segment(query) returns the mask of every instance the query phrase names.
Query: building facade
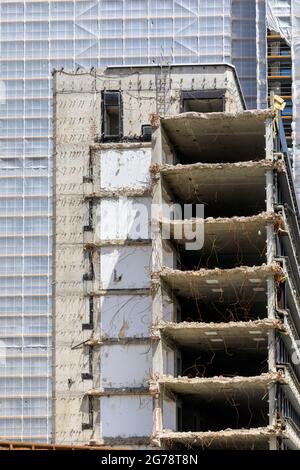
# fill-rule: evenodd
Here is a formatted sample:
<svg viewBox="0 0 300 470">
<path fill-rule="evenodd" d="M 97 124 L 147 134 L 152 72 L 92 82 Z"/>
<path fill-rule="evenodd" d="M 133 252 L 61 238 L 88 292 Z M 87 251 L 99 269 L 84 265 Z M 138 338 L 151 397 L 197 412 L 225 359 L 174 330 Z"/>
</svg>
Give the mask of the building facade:
<svg viewBox="0 0 300 470">
<path fill-rule="evenodd" d="M 159 64 L 166 67 L 171 63 L 233 63 L 236 67 L 249 108 L 266 108 L 267 102 L 266 16 L 270 28 L 290 42 L 293 57 L 297 58 L 298 25 L 297 0 L 292 15 L 290 1 L 240 0 L 167 0 L 163 2 L 156 0 L 13 0 L 2 0 L 0 6 L 0 174 L 1 181 L 0 212 L 1 293 L 0 302 L 0 335 L 1 379 L 0 400 L 1 407 L 0 434 L 1 438 L 50 441 L 52 437 L 52 277 L 52 131 L 52 69 L 86 69 L 116 65 Z M 294 108 L 295 132 L 297 127 L 297 116 Z M 298 76 L 293 72 L 294 84 Z M 297 179 L 297 164 L 294 169 Z"/>
<path fill-rule="evenodd" d="M 247 111 L 234 68 L 226 65 L 201 66 L 172 66 L 164 76 L 160 67 L 110 68 L 88 72 L 57 71 L 54 76 L 55 198 L 54 285 L 54 440 L 58 443 L 83 443 L 125 446 L 135 448 L 300 449 L 300 375 L 297 343 L 300 332 L 300 308 L 298 300 L 300 281 L 297 253 L 300 249 L 299 215 L 285 139 L 279 140 L 279 118 L 274 109 Z"/>
</svg>

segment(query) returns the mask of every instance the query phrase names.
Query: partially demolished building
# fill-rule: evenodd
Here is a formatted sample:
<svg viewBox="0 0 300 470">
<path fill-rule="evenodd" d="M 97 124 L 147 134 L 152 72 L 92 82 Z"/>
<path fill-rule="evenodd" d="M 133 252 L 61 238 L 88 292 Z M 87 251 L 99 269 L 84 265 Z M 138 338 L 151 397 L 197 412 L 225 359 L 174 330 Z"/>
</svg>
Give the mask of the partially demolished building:
<svg viewBox="0 0 300 470">
<path fill-rule="evenodd" d="M 166 74 L 158 67 L 113 68 L 80 72 L 59 71 L 54 73 L 55 203 L 54 277 L 54 442 L 66 444 L 95 443 L 135 448 L 266 449 L 300 449 L 300 362 L 298 353 L 300 328 L 300 281 L 298 261 L 300 252 L 299 214 L 280 117 L 273 105 L 269 110 L 247 110 L 234 68 L 224 65 L 172 66 Z M 201 239 L 198 246 L 190 235 Z"/>
</svg>

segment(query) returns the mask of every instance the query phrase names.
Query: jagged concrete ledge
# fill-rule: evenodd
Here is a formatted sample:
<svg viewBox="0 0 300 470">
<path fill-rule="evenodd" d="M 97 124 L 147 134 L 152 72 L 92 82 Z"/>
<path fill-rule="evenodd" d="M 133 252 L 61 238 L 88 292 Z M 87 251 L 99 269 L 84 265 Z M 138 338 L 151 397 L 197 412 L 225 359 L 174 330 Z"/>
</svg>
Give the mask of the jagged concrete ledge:
<svg viewBox="0 0 300 470">
<path fill-rule="evenodd" d="M 153 274 L 153 278 L 160 277 L 164 277 L 169 276 L 174 278 L 183 276 L 188 277 L 202 278 L 204 279 L 213 275 L 217 277 L 225 275 L 240 276 L 241 274 L 245 274 L 248 276 L 254 274 L 260 275 L 264 277 L 267 277 L 271 275 L 283 275 L 283 270 L 278 262 L 274 262 L 270 265 L 265 264 L 258 266 L 243 266 L 230 269 L 222 269 L 218 268 L 212 269 L 202 269 L 195 271 L 184 271 L 176 270 L 171 268 L 165 267 L 159 272 Z"/>
<path fill-rule="evenodd" d="M 279 172 L 285 172 L 285 164 L 284 160 L 279 160 L 261 159 L 261 160 L 226 163 L 203 163 L 199 162 L 187 164 L 178 164 L 174 165 L 168 164 L 155 164 L 150 167 L 151 174 L 155 174 L 160 173 L 169 177 L 176 176 L 184 177 L 184 175 L 191 173 L 195 178 L 195 174 L 209 172 L 213 170 L 220 170 L 228 172 L 240 173 L 249 170 L 249 174 L 253 170 L 254 175 L 256 170 L 271 170 L 275 169 Z"/>
<path fill-rule="evenodd" d="M 84 244 L 84 249 L 92 251 L 96 250 L 100 247 L 121 246 L 146 246 L 151 245 L 152 241 L 149 237 L 149 239 L 117 239 L 105 240 L 101 240 L 94 242 L 88 242 Z"/>
<path fill-rule="evenodd" d="M 149 387 L 146 387 L 142 386 L 140 387 L 128 387 L 110 388 L 92 389 L 88 390 L 83 393 L 84 396 L 91 396 L 95 397 L 108 396 L 115 395 L 113 396 L 140 395 L 150 395 L 150 391 Z"/>
<path fill-rule="evenodd" d="M 224 394 L 224 396 L 228 393 L 239 397 L 246 398 L 250 395 L 254 395 L 261 394 L 268 391 L 269 387 L 274 384 L 283 380 L 282 372 L 274 372 L 262 373 L 261 375 L 248 377 L 240 376 L 228 377 L 220 376 L 203 378 L 197 377 L 191 378 L 185 377 L 162 376 L 154 380 L 149 381 L 150 385 L 150 391 L 157 394 L 161 387 L 172 393 L 179 394 L 197 395 L 200 399 L 211 399 L 219 394 Z"/>
<path fill-rule="evenodd" d="M 281 320 L 277 319 L 272 320 L 267 318 L 266 319 L 250 321 L 233 321 L 221 323 L 187 322 L 174 323 L 170 322 L 161 322 L 152 327 L 152 337 L 158 340 L 163 336 L 174 341 L 176 345 L 194 347 L 200 350 L 222 350 L 230 348 L 234 348 L 240 350 L 258 350 L 258 343 L 260 348 L 267 347 L 268 333 L 273 330 L 279 331 L 284 334 L 288 334 L 287 329 Z M 258 337 L 260 343 L 257 342 Z"/>
<path fill-rule="evenodd" d="M 88 297 L 92 296 L 97 297 L 113 295 L 134 295 L 138 296 L 143 295 L 150 295 L 151 293 L 151 289 L 149 288 L 135 288 L 129 289 L 131 288 L 127 289 L 108 289 L 94 290 L 90 290 L 84 293 L 84 297 Z"/>
<path fill-rule="evenodd" d="M 232 200 L 232 204 L 236 204 L 236 195 L 239 194 L 239 201 L 242 206 L 246 204 L 255 206 L 259 200 L 261 205 L 261 210 L 265 210 L 265 206 L 261 202 L 265 200 L 266 173 L 276 170 L 278 174 L 286 175 L 285 166 L 283 160 L 261 159 L 257 161 L 249 161 L 234 163 L 193 163 L 182 165 L 155 165 L 151 167 L 153 181 L 158 180 L 160 176 L 165 190 L 172 195 L 172 200 L 187 202 L 199 202 L 203 201 L 207 204 L 214 201 L 216 191 L 220 194 L 224 194 L 225 200 Z M 233 215 L 244 215 L 237 212 Z"/>
<path fill-rule="evenodd" d="M 143 141 L 136 142 L 128 141 L 124 141 L 122 142 L 96 142 L 90 145 L 90 149 L 95 151 L 103 149 L 103 150 L 107 150 L 111 149 L 116 150 L 116 149 L 123 150 L 127 148 L 132 149 L 149 148 L 153 147 L 151 142 L 141 142 Z"/>
<path fill-rule="evenodd" d="M 152 274 L 153 290 L 162 281 L 170 288 L 175 291 L 180 295 L 193 297 L 210 294 L 218 294 L 218 298 L 227 288 L 227 293 L 236 296 L 238 288 L 240 293 L 249 294 L 249 288 L 254 286 L 250 280 L 257 279 L 257 287 L 267 280 L 273 277 L 279 282 L 284 279 L 284 271 L 278 262 L 272 262 L 274 263 L 251 267 L 247 266 L 242 266 L 230 269 L 222 269 L 218 268 L 212 269 L 202 269 L 195 271 L 183 271 L 165 267 L 160 271 Z M 215 285 L 210 284 L 214 282 Z"/>
<path fill-rule="evenodd" d="M 156 434 L 155 438 L 165 445 L 184 444 L 192 446 L 199 446 L 205 448 L 224 448 L 228 447 L 237 448 L 246 446 L 250 449 L 253 445 L 268 444 L 270 437 L 283 437 L 284 431 L 279 428 L 269 426 L 267 427 L 262 427 L 246 429 L 227 429 L 219 431 L 195 432 L 176 432 L 169 430 L 165 430 Z"/>
<path fill-rule="evenodd" d="M 202 120 L 211 122 L 220 121 L 231 121 L 239 125 L 243 122 L 247 123 L 249 126 L 249 121 L 253 120 L 254 123 L 261 122 L 265 122 L 266 119 L 271 119 L 275 117 L 275 113 L 273 109 L 269 108 L 270 109 L 260 109 L 246 110 L 239 112 L 235 113 L 225 112 L 213 112 L 209 113 L 193 112 L 188 112 L 177 114 L 170 116 L 161 117 L 160 119 L 162 123 L 172 122 L 173 121 L 192 120 Z M 226 132 L 228 133 L 228 129 Z"/>
<path fill-rule="evenodd" d="M 256 224 L 259 225 L 265 223 L 273 223 L 284 224 L 284 219 L 280 213 L 270 212 L 263 212 L 252 216 L 244 216 L 222 217 L 215 218 L 211 217 L 204 219 L 204 224 L 209 226 L 220 225 L 234 225 L 238 229 L 241 225 L 244 226 Z M 161 224 L 165 223 L 169 223 L 174 226 L 183 224 L 195 224 L 199 219 L 195 218 L 180 220 L 171 220 L 163 217 L 160 221 Z"/>
<path fill-rule="evenodd" d="M 222 396 L 226 397 L 231 396 L 242 400 L 251 398 L 260 399 L 264 396 L 271 386 L 277 383 L 286 386 L 286 392 L 295 409 L 300 410 L 300 396 L 299 385 L 287 368 L 278 366 L 277 370 L 250 377 L 241 376 L 227 377 L 223 376 L 207 377 L 175 377 L 167 375 L 155 378 L 149 381 L 150 391 L 153 395 L 159 393 L 163 390 L 171 394 L 186 395 L 193 395 L 204 401 L 210 402 L 215 398 Z"/>
<path fill-rule="evenodd" d="M 96 199 L 107 198 L 118 198 L 123 196 L 130 197 L 150 197 L 151 195 L 151 188 L 147 187 L 147 188 L 138 189 L 130 187 L 122 187 L 124 188 L 113 190 L 105 190 L 105 189 L 87 194 L 84 196 L 84 200 Z"/>
<path fill-rule="evenodd" d="M 271 224 L 274 226 L 275 231 L 282 230 L 286 230 L 286 228 L 283 217 L 280 213 L 268 212 L 263 212 L 252 216 L 244 216 L 224 217 L 214 218 L 210 217 L 205 219 L 194 218 L 181 220 L 171 220 L 163 217 L 159 222 L 162 230 L 168 230 L 171 239 L 178 244 L 189 242 L 190 240 L 185 237 L 186 230 L 182 228 L 188 229 L 190 233 L 196 233 L 196 228 L 200 224 L 204 224 L 204 239 L 216 237 L 230 241 L 234 232 L 238 236 L 256 237 L 258 242 L 261 237 L 257 231 L 260 227 L 262 229 Z M 179 239 L 177 235 L 179 229 L 182 235 Z M 224 229 L 226 225 L 226 231 Z"/>
</svg>

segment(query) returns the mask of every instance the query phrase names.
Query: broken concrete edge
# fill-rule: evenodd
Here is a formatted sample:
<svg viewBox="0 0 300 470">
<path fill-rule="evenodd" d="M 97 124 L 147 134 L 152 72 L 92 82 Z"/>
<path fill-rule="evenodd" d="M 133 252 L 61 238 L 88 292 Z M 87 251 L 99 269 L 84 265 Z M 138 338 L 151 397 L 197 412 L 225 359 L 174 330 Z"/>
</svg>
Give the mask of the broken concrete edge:
<svg viewBox="0 0 300 470">
<path fill-rule="evenodd" d="M 286 168 L 285 165 L 284 160 L 277 160 L 261 159 L 263 160 L 228 163 L 200 163 L 200 162 L 188 164 L 178 164 L 174 165 L 168 164 L 154 164 L 150 166 L 150 171 L 153 176 L 160 174 L 158 173 L 165 174 L 188 173 L 197 170 L 205 170 L 209 169 L 214 170 L 234 169 L 261 168 L 267 170 L 275 170 L 279 172 L 284 172 Z"/>
<path fill-rule="evenodd" d="M 247 377 L 241 376 L 227 377 L 223 376 L 205 377 L 196 377 L 192 378 L 186 377 L 175 377 L 167 375 L 160 376 L 156 374 L 149 381 L 149 387 L 124 388 L 92 389 L 88 390 L 83 394 L 86 396 L 93 396 L 98 397 L 108 395 L 125 395 L 129 393 L 133 393 L 139 395 L 143 394 L 150 395 L 160 393 L 160 386 L 166 386 L 166 387 L 179 384 L 192 386 L 195 385 L 210 385 L 216 387 L 226 386 L 227 385 L 240 387 L 244 387 L 248 384 L 268 387 L 275 383 L 279 383 L 289 385 L 290 378 L 286 379 L 283 369 L 280 369 L 276 371 L 272 371 L 256 376 Z"/>
<path fill-rule="evenodd" d="M 152 244 L 152 240 L 150 239 L 115 239 L 113 240 L 103 240 L 96 242 L 88 242 L 84 244 L 84 249 L 89 251 L 93 251 L 98 249 L 99 248 L 109 246 L 142 246 L 140 245 L 146 246 Z"/>
<path fill-rule="evenodd" d="M 273 109 L 269 108 L 270 109 L 262 109 L 246 110 L 234 113 L 230 112 L 213 112 L 209 113 L 193 112 L 188 112 L 177 114 L 170 116 L 160 116 L 160 120 L 162 124 L 165 122 L 175 121 L 201 119 L 206 121 L 229 120 L 234 120 L 241 121 L 254 119 L 264 121 L 268 119 L 274 119 L 276 114 Z"/>
<path fill-rule="evenodd" d="M 94 450 L 126 450 L 122 448 L 113 448 L 106 446 L 103 444 L 97 444 L 93 445 L 92 443 L 82 444 L 81 445 L 77 444 L 50 444 L 37 442 L 9 441 L 4 440 L 0 440 L 0 451 L 3 450 L 81 450 L 85 451 Z"/>
<path fill-rule="evenodd" d="M 111 388 L 107 388 L 91 389 L 84 391 L 82 395 L 84 396 L 95 397 L 108 396 L 115 395 L 113 396 L 135 395 L 145 395 L 150 396 L 150 389 L 151 388 L 142 386 L 140 387 L 127 387 Z"/>
<path fill-rule="evenodd" d="M 154 282 L 159 280 L 161 278 L 163 279 L 168 277 L 173 278 L 179 278 L 183 277 L 186 279 L 189 277 L 203 279 L 213 276 L 215 277 L 235 275 L 260 275 L 273 276 L 278 277 L 281 282 L 284 280 L 285 273 L 283 269 L 280 264 L 274 261 L 270 264 L 263 264 L 259 266 L 241 266 L 233 268 L 226 269 L 216 268 L 212 269 L 208 269 L 202 268 L 196 271 L 183 271 L 174 269 L 167 267 L 163 267 L 160 271 L 152 273 L 152 279 Z"/>
<path fill-rule="evenodd" d="M 153 435 L 152 440 L 153 444 L 161 447 L 162 441 L 165 445 L 179 443 L 185 444 L 189 446 L 197 444 L 207 448 L 211 447 L 214 443 L 227 445 L 231 443 L 236 447 L 237 443 L 252 444 L 256 442 L 267 441 L 271 438 L 280 438 L 293 442 L 296 449 L 300 449 L 300 443 L 299 432 L 293 428 L 287 420 L 283 420 L 283 422 L 275 424 L 272 426 L 244 429 L 246 428 L 234 429 L 228 428 L 228 429 L 217 431 L 191 432 L 178 432 L 167 429 L 165 429 Z"/>
<path fill-rule="evenodd" d="M 150 392 L 155 398 L 165 394 L 173 400 L 176 400 L 176 396 L 189 393 L 199 397 L 210 397 L 211 393 L 216 394 L 226 397 L 226 393 L 230 392 L 234 389 L 236 393 L 241 393 L 248 398 L 248 393 L 256 391 L 264 394 L 264 398 L 276 384 L 285 385 L 289 388 L 289 391 L 297 400 L 299 393 L 292 378 L 281 369 L 273 371 L 269 371 L 258 376 L 246 377 L 237 376 L 233 377 L 227 377 L 221 376 L 205 378 L 201 378 L 197 377 L 193 378 L 185 377 L 159 376 L 157 373 L 157 377 L 150 382 Z"/>
<path fill-rule="evenodd" d="M 111 190 L 102 190 L 95 192 L 90 193 L 85 195 L 84 197 L 84 201 L 87 200 L 91 199 L 104 198 L 109 198 L 128 197 L 150 197 L 152 193 L 151 192 L 151 187 L 147 186 L 147 187 L 139 189 L 134 188 L 130 187 L 123 187 L 119 189 Z"/>
<path fill-rule="evenodd" d="M 267 387 L 267 388 L 276 383 L 289 386 L 293 394 L 298 393 L 299 392 L 289 371 L 283 366 L 278 366 L 277 370 L 261 373 L 263 374 L 248 377 L 238 375 L 231 377 L 226 377 L 222 375 L 211 377 L 190 377 L 182 376 L 175 377 L 171 375 L 162 375 L 156 374 L 149 382 L 149 390 L 151 394 L 156 394 L 160 392 L 160 386 L 168 387 L 173 385 L 211 385 L 216 387 L 225 385 L 243 387 L 254 384 Z"/>
<path fill-rule="evenodd" d="M 288 334 L 288 332 L 282 321 L 278 319 L 270 319 L 266 318 L 266 319 L 247 321 L 240 321 L 236 322 L 234 321 L 219 323 L 209 322 L 211 323 L 199 322 L 180 322 L 178 323 L 161 321 L 151 327 L 151 331 L 153 338 L 160 339 L 160 333 L 166 333 L 170 330 L 174 330 L 191 329 L 207 331 L 212 330 L 212 331 L 221 330 L 225 331 L 228 330 L 236 330 L 237 333 L 242 330 L 252 329 L 251 330 L 259 329 L 267 332 L 271 330 L 276 330 L 286 334 Z"/>
<path fill-rule="evenodd" d="M 255 224 L 261 225 L 266 224 L 274 224 L 277 228 L 285 229 L 285 226 L 283 217 L 280 213 L 270 212 L 262 212 L 258 214 L 251 216 L 220 217 L 216 218 L 211 217 L 204 219 L 199 219 L 195 218 L 180 220 L 175 220 L 164 218 L 159 219 L 159 222 L 161 225 L 166 224 L 173 226 L 185 224 L 186 225 L 193 225 L 199 221 L 203 221 L 204 225 L 231 225 L 236 226 L 238 230 L 244 225 L 251 225 L 251 227 Z"/>
<path fill-rule="evenodd" d="M 90 145 L 90 149 L 94 151 L 101 150 L 101 149 L 106 150 L 112 149 L 113 150 L 118 150 L 118 149 L 122 150 L 127 148 L 132 149 L 148 148 L 152 148 L 152 143 L 150 142 L 144 142 L 140 141 L 136 142 L 126 141 L 122 141 L 124 142 L 114 142 L 100 143 L 96 142 Z"/>
<path fill-rule="evenodd" d="M 257 376 L 252 376 L 248 377 L 242 376 L 224 377 L 226 376 L 202 377 L 182 377 L 180 376 L 176 377 L 169 375 L 156 375 L 153 379 L 149 381 L 150 388 L 150 392 L 155 394 L 160 392 L 160 386 L 172 386 L 172 384 L 192 385 L 211 385 L 216 387 L 226 385 L 235 385 L 239 387 L 247 386 L 247 384 L 253 384 L 267 387 L 275 383 L 284 381 L 284 373 L 279 369 L 278 371 L 270 371 L 266 373 L 263 373 Z"/>
<path fill-rule="evenodd" d="M 209 444 L 214 440 L 227 439 L 233 439 L 239 438 L 245 440 L 253 438 L 264 439 L 273 436 L 283 437 L 284 430 L 277 426 L 266 426 L 268 427 L 263 427 L 244 429 L 245 428 L 237 429 L 228 429 L 217 431 L 193 432 L 192 431 L 186 432 L 177 432 L 167 429 L 157 433 L 153 438 L 155 440 L 174 441 L 192 443 L 190 444 L 201 442 Z"/>
<path fill-rule="evenodd" d="M 94 335 L 95 336 L 91 336 L 89 340 L 83 343 L 83 346 L 96 347 L 104 345 L 113 344 L 119 345 L 136 344 L 145 344 L 143 343 L 149 344 L 153 338 L 148 336 L 149 337 L 126 337 L 122 336 L 116 337 L 109 337 L 105 336 L 101 337 L 98 337 Z"/>
<path fill-rule="evenodd" d="M 138 296 L 143 295 L 150 295 L 151 293 L 151 288 L 144 288 L 136 289 L 138 288 L 133 288 L 131 289 L 108 289 L 94 290 L 90 290 L 84 293 L 82 297 L 100 297 L 108 295 L 134 295 Z"/>
<path fill-rule="evenodd" d="M 139 436 L 125 437 L 119 436 L 111 437 L 107 436 L 99 441 L 97 440 L 90 440 L 88 444 L 90 446 L 96 445 L 99 446 L 105 446 L 104 451 L 106 446 L 113 446 L 110 450 L 133 450 L 137 449 L 138 451 L 139 446 L 149 446 L 154 449 L 153 445 L 149 436 Z M 130 446 L 126 448 L 122 447 L 121 449 L 120 445 L 125 446 Z"/>
</svg>

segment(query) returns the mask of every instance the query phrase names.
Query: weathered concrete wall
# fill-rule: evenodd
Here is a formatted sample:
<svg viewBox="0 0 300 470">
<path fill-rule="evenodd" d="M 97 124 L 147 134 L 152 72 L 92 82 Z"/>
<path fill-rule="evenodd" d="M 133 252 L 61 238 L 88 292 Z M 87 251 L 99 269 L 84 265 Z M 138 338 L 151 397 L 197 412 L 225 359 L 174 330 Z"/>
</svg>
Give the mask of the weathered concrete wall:
<svg viewBox="0 0 300 470">
<path fill-rule="evenodd" d="M 82 324 L 86 319 L 85 302 L 82 276 L 84 271 L 83 266 L 83 228 L 86 216 L 86 206 L 82 203 L 83 195 L 82 176 L 86 174 L 89 154 L 89 145 L 100 130 L 100 114 L 101 104 L 98 96 L 86 92 L 81 95 L 61 92 L 59 86 L 54 95 L 55 116 L 54 120 L 55 152 L 54 167 L 55 165 L 54 198 L 55 205 L 54 278 L 54 366 L 55 391 L 54 402 L 55 425 L 54 430 L 54 440 L 58 443 L 66 443 L 86 442 L 89 438 L 87 431 L 82 431 L 82 424 L 86 415 L 82 410 L 84 392 L 89 389 L 89 384 L 81 379 L 81 373 L 85 371 L 84 356 L 82 347 L 71 349 L 89 338 L 90 333 L 82 330 Z"/>
<path fill-rule="evenodd" d="M 159 67 L 138 67 L 128 70 L 116 67 L 104 70 L 100 70 L 90 73 L 67 75 L 62 72 L 56 72 L 56 90 L 60 92 L 67 91 L 72 94 L 81 94 L 81 98 L 92 93 L 99 101 L 102 90 L 120 90 L 122 93 L 124 121 L 123 126 L 125 136 L 140 136 L 142 124 L 150 124 L 152 117 L 157 111 L 156 78 L 161 78 L 161 72 Z M 222 89 L 226 90 L 225 99 L 225 111 L 234 112 L 240 111 L 244 108 L 243 99 L 236 81 L 235 74 L 232 68 L 226 65 L 208 66 L 172 66 L 165 76 L 166 80 L 166 115 L 178 114 L 181 110 L 181 90 L 209 90 Z M 82 104 L 79 102 L 78 107 Z"/>
</svg>

